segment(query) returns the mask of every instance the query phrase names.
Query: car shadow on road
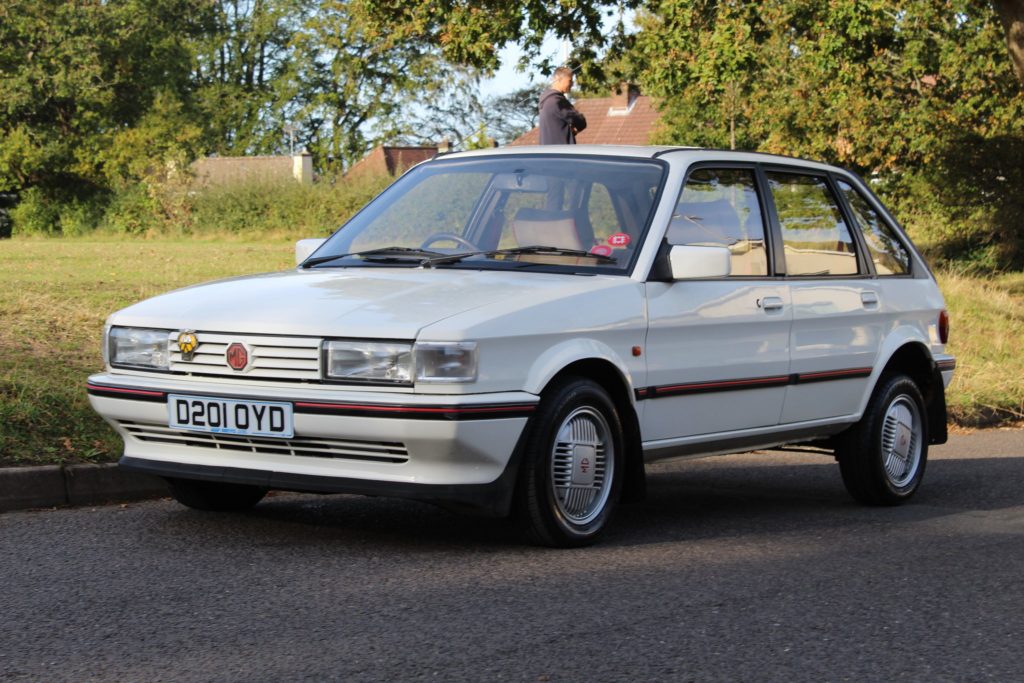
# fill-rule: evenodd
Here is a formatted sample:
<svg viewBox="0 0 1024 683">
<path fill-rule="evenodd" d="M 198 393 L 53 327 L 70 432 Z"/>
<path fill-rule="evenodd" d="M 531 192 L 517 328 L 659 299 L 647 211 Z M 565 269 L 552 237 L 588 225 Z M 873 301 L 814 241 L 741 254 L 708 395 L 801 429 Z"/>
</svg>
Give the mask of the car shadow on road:
<svg viewBox="0 0 1024 683">
<path fill-rule="evenodd" d="M 753 534 L 830 533 L 848 526 L 909 523 L 972 510 L 990 510 L 1024 505 L 1024 493 L 1013 482 L 1024 480 L 1024 458 L 941 459 L 930 463 L 922 490 L 908 504 L 897 507 L 870 507 L 857 504 L 845 493 L 837 466 L 819 455 L 804 464 L 780 463 L 769 455 L 760 462 L 749 456 L 739 462 L 717 459 L 653 467 L 649 469 L 646 501 L 620 506 L 601 546 L 624 546 L 716 538 L 725 539 Z M 201 524 L 206 535 L 233 537 L 241 526 L 249 540 L 260 545 L 293 546 L 333 544 L 426 553 L 459 549 L 492 550 L 528 547 L 523 536 L 512 521 L 459 514 L 422 502 L 344 495 L 273 494 L 248 513 L 210 515 L 180 508 L 166 519 L 167 530 Z"/>
</svg>

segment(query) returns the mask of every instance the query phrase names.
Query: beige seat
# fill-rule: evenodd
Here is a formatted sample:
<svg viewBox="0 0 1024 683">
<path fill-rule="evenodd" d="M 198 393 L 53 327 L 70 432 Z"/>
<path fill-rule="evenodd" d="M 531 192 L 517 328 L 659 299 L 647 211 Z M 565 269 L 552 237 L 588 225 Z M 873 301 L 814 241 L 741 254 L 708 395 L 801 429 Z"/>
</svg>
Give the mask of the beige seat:
<svg viewBox="0 0 1024 683">
<path fill-rule="evenodd" d="M 566 212 L 526 208 L 521 208 L 516 214 L 511 227 L 512 234 L 518 246 L 546 246 L 558 248 L 582 250 L 584 248 L 577 229 L 576 222 L 572 215 Z"/>
</svg>

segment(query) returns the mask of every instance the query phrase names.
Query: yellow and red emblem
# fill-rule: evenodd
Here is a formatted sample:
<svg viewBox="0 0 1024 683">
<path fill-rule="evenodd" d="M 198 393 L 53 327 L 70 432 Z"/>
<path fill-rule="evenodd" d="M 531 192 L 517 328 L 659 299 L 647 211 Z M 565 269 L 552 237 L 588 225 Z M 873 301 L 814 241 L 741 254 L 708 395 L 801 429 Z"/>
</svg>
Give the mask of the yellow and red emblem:
<svg viewBox="0 0 1024 683">
<path fill-rule="evenodd" d="M 192 360 L 195 351 L 199 343 L 195 332 L 186 330 L 179 333 L 177 340 L 177 345 L 182 356 L 182 360 L 187 362 Z"/>
</svg>

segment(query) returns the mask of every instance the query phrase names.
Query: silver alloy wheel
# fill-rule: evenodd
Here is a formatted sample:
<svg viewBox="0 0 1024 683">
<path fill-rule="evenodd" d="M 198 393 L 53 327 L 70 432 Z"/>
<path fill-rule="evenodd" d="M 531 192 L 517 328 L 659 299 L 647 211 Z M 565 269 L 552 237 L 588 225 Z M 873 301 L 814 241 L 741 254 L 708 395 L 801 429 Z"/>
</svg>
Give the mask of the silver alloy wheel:
<svg viewBox="0 0 1024 683">
<path fill-rule="evenodd" d="M 614 476 L 614 444 L 608 423 L 602 413 L 591 406 L 581 406 L 568 415 L 558 429 L 551 457 L 551 475 L 555 504 L 560 515 L 573 525 L 585 525 L 597 518 L 604 509 L 609 497 Z"/>
<path fill-rule="evenodd" d="M 898 489 L 907 485 L 914 479 L 920 466 L 923 440 L 923 425 L 919 409 L 915 401 L 905 394 L 899 394 L 889 405 L 883 421 L 881 437 L 881 451 L 885 473 L 890 483 Z"/>
</svg>

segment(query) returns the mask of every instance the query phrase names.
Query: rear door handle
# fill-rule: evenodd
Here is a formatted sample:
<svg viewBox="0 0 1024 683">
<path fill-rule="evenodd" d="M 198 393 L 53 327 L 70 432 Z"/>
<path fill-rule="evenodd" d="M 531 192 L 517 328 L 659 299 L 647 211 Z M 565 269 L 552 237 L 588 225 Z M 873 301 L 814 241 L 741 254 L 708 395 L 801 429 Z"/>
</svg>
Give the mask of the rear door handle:
<svg viewBox="0 0 1024 683">
<path fill-rule="evenodd" d="M 783 301 L 781 297 L 769 296 L 757 300 L 757 306 L 767 311 L 765 312 L 780 310 L 783 308 Z"/>
<path fill-rule="evenodd" d="M 861 293 L 862 304 L 866 308 L 876 308 L 879 304 L 879 299 L 876 293 L 872 291 L 865 291 Z"/>
</svg>

